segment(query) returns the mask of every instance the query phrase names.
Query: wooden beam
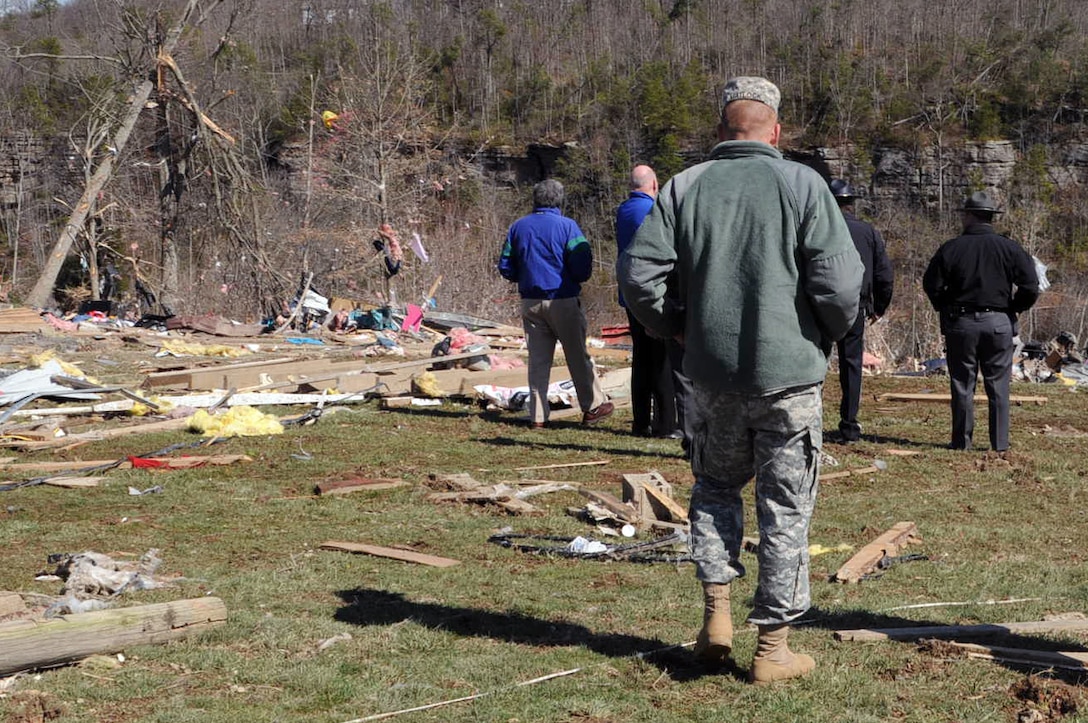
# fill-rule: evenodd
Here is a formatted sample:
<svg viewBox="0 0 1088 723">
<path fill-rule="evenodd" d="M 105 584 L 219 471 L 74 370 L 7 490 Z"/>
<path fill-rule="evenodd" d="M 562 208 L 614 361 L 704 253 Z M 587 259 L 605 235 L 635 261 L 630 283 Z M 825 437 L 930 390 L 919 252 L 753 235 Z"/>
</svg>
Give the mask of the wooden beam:
<svg viewBox="0 0 1088 723">
<path fill-rule="evenodd" d="M 14 463 L 0 463 L 0 469 L 7 471 L 24 471 L 45 473 L 77 470 L 114 464 L 117 459 L 97 460 Z M 169 458 L 153 458 L 159 467 L 173 469 L 187 469 L 207 465 L 226 465 L 246 461 L 252 461 L 252 458 L 246 455 L 237 454 L 233 455 L 192 456 Z M 132 462 L 127 460 L 117 465 L 116 469 L 132 469 Z"/>
<path fill-rule="evenodd" d="M 881 560 L 886 556 L 893 556 L 909 543 L 918 540 L 917 525 L 913 522 L 899 522 L 864 547 L 841 567 L 835 574 L 834 580 L 844 583 L 857 583 L 866 575 L 874 571 Z"/>
<path fill-rule="evenodd" d="M 0 676 L 73 662 L 93 655 L 115 653 L 135 645 L 160 644 L 189 637 L 226 623 L 227 611 L 222 600 L 214 596 L 157 604 L 105 610 L 62 616 L 47 621 L 24 619 L 0 624 Z"/>
<path fill-rule="evenodd" d="M 409 551 L 360 543 L 328 541 L 320 545 L 320 549 L 332 550 L 369 555 L 436 567 L 445 568 L 460 564 L 458 560 Z"/>
<path fill-rule="evenodd" d="M 869 467 L 858 468 L 831 473 L 822 474 L 818 477 L 820 482 L 854 476 L 865 476 L 871 474 L 877 473 L 881 470 L 875 466 L 867 466 Z"/>
<path fill-rule="evenodd" d="M 1059 620 L 1055 621 L 1037 621 L 988 624 L 907 627 L 841 630 L 833 632 L 835 639 L 841 641 L 863 642 L 891 640 L 896 641 L 909 641 L 923 639 L 952 639 L 989 637 L 1009 635 L 1034 635 L 1082 633 L 1088 630 L 1088 620 Z"/>
<path fill-rule="evenodd" d="M 989 660 L 1028 667 L 1049 669 L 1054 668 L 1069 670 L 1088 670 L 1088 653 L 1076 651 L 1045 651 L 1030 649 L 1001 647 L 949 641 L 948 644 L 966 652 L 968 657 Z"/>
<path fill-rule="evenodd" d="M 406 486 L 410 484 L 402 479 L 386 478 L 374 478 L 354 477 L 349 479 L 328 481 L 317 484 L 315 489 L 316 493 L 322 496 L 340 496 L 365 491 L 372 491 L 392 489 Z"/>
<path fill-rule="evenodd" d="M 579 493 L 594 503 L 603 507 L 623 521 L 636 524 L 639 520 L 639 516 L 634 507 L 621 501 L 613 495 L 602 491 L 579 488 Z"/>
</svg>

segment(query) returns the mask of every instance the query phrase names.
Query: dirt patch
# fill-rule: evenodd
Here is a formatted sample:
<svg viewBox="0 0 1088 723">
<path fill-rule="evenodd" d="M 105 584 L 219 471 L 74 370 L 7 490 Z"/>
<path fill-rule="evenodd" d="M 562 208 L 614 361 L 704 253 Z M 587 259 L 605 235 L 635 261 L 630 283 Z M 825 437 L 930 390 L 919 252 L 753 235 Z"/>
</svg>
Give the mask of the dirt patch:
<svg viewBox="0 0 1088 723">
<path fill-rule="evenodd" d="M 1017 713 L 1017 723 L 1049 723 L 1076 714 L 1082 701 L 1077 689 L 1063 682 L 1032 676 L 1028 676 L 1010 687 L 1010 693 L 1018 700 L 1028 705 Z"/>
<path fill-rule="evenodd" d="M 42 723 L 60 718 L 65 712 L 63 705 L 50 694 L 36 690 L 26 690 L 18 692 L 11 696 L 11 709 L 6 719 L 7 723 Z"/>
<path fill-rule="evenodd" d="M 925 639 L 918 642 L 918 649 L 921 653 L 935 657 L 946 658 L 967 658 L 967 651 L 951 643 L 945 641 L 934 639 Z"/>
</svg>

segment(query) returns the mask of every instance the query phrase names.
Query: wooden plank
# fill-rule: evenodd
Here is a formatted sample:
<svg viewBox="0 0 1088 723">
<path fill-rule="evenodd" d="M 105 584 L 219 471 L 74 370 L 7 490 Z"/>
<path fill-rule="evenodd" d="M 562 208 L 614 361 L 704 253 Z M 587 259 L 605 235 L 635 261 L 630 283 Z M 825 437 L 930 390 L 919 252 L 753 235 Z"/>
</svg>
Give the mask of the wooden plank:
<svg viewBox="0 0 1088 723">
<path fill-rule="evenodd" d="M 1077 651 L 1046 651 L 1030 649 L 983 645 L 950 641 L 951 645 L 966 652 L 968 657 L 991 660 L 1000 662 L 1047 669 L 1055 668 L 1067 670 L 1088 670 L 1088 653 Z"/>
<path fill-rule="evenodd" d="M 0 463 L 0 468 L 6 471 L 25 471 L 45 473 L 84 469 L 103 466 L 115 463 L 116 459 L 78 460 L 47 462 L 9 463 Z M 235 455 L 191 456 L 171 458 L 154 458 L 161 468 L 179 469 L 185 469 L 207 465 L 225 465 L 245 461 L 252 461 L 251 457 L 239 454 Z M 129 460 L 118 464 L 117 469 L 129 469 L 133 466 Z"/>
<path fill-rule="evenodd" d="M 880 469 L 875 466 L 869 466 L 867 467 L 851 469 L 832 473 L 822 474 L 818 477 L 820 482 L 854 476 L 864 476 L 880 472 Z"/>
<path fill-rule="evenodd" d="M 328 541 L 320 545 L 320 549 L 340 551 L 363 554 L 443 568 L 450 567 L 461 563 L 457 560 L 397 549 L 360 543 Z"/>
<path fill-rule="evenodd" d="M 97 487 L 101 482 L 105 481 L 105 477 L 53 477 L 42 482 L 43 485 L 72 489 Z"/>
<path fill-rule="evenodd" d="M 931 394 L 919 393 L 908 394 L 904 393 L 885 393 L 876 397 L 880 401 L 902 401 L 906 402 L 913 401 L 951 403 L 951 395 L 936 393 Z M 1043 406 L 1047 401 L 1047 396 L 1021 396 L 1013 395 L 1009 397 L 1009 402 L 1013 404 L 1025 404 L 1030 403 Z M 975 395 L 974 399 L 976 403 L 986 403 L 988 398 L 984 395 Z"/>
<path fill-rule="evenodd" d="M 657 519 L 671 522 L 680 523 L 689 522 L 687 511 L 679 504 L 669 497 L 660 489 L 651 485 L 644 485 L 644 489 Z"/>
<path fill-rule="evenodd" d="M 148 422 L 105 430 L 92 430 L 87 432 L 40 442 L 10 441 L 0 442 L 0 446 L 14 447 L 30 450 L 67 446 L 80 442 L 104 440 L 124 436 L 166 431 L 184 430 L 188 424 L 188 419 L 172 419 L 158 422 Z"/>
<path fill-rule="evenodd" d="M 835 573 L 834 580 L 844 583 L 857 583 L 864 576 L 875 570 L 879 562 L 886 556 L 894 556 L 909 543 L 918 540 L 917 527 L 914 522 L 900 522 L 863 547 Z"/>
<path fill-rule="evenodd" d="M 316 485 L 315 490 L 317 494 L 324 496 L 340 496 L 365 491 L 374 491 L 392 489 L 406 486 L 410 484 L 402 479 L 388 478 L 373 478 L 355 477 L 350 479 L 327 481 Z"/>
<path fill-rule="evenodd" d="M 159 604 L 104 610 L 63 616 L 45 621 L 24 619 L 0 624 L 0 676 L 67 663 L 94 655 L 115 653 L 135 645 L 160 644 L 189 637 L 224 624 L 228 615 L 222 599 L 213 596 Z"/>
<path fill-rule="evenodd" d="M 912 627 L 839 630 L 834 632 L 835 639 L 841 641 L 865 642 L 890 640 L 895 641 L 910 641 L 922 639 L 953 639 L 989 637 L 1011 635 L 1038 635 L 1082 633 L 1088 631 L 1088 620 L 1057 620 L 1055 621 L 1037 621 L 968 625 L 922 626 Z"/>
</svg>

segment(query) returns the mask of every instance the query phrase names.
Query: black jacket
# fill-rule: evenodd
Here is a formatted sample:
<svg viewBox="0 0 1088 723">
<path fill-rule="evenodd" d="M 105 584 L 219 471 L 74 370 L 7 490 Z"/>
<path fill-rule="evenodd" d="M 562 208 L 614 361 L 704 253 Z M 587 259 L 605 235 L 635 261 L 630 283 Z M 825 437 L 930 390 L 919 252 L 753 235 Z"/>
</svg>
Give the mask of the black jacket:
<svg viewBox="0 0 1088 723">
<path fill-rule="evenodd" d="M 923 289 L 936 310 L 949 312 L 987 309 L 1005 311 L 1013 315 L 1026 311 L 1034 304 L 1039 294 L 1039 284 L 1033 259 L 1018 243 L 995 232 L 991 224 L 975 223 L 965 228 L 961 235 L 943 244 L 931 260 L 923 276 Z"/>
<path fill-rule="evenodd" d="M 858 219 L 848 211 L 844 210 L 843 214 L 853 241 L 864 265 L 864 274 L 859 315 L 870 315 L 883 316 L 889 305 L 893 296 L 894 278 L 892 266 L 886 251 L 885 243 L 880 234 L 872 225 Z"/>
</svg>

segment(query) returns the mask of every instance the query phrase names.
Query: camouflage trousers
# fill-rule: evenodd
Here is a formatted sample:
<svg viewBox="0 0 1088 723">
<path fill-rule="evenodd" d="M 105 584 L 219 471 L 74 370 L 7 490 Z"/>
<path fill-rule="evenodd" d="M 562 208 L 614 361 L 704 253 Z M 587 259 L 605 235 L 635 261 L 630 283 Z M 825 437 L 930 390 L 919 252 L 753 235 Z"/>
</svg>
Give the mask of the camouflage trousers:
<svg viewBox="0 0 1088 723">
<path fill-rule="evenodd" d="M 695 479 L 690 508 L 693 556 L 699 581 L 726 584 L 746 573 L 740 560 L 744 515 L 742 489 L 754 476 L 757 520 L 760 535 L 758 580 L 749 622 L 759 625 L 783 624 L 801 616 L 810 607 L 808 532 L 818 490 L 819 455 L 822 442 L 822 384 L 788 389 L 768 396 L 725 394 L 696 385 L 694 399 L 699 424 L 691 450 L 692 469 Z"/>
</svg>

